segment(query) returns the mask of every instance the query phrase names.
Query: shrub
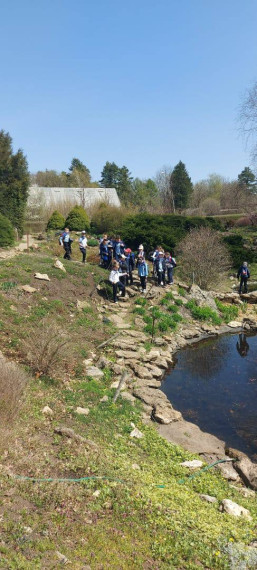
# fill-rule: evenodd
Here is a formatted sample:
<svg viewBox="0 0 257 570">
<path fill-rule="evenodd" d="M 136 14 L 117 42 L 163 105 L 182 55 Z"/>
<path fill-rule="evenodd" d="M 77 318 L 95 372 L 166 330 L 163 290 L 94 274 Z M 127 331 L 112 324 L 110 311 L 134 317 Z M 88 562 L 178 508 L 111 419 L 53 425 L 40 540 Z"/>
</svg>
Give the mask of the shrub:
<svg viewBox="0 0 257 570">
<path fill-rule="evenodd" d="M 121 229 L 124 218 L 127 214 L 127 210 L 123 207 L 119 207 L 108 204 L 108 203 L 103 202 L 97 204 L 93 209 L 91 217 L 91 228 L 94 233 L 106 233 L 117 234 L 121 233 Z"/>
<path fill-rule="evenodd" d="M 184 278 L 190 279 L 194 278 L 195 283 L 201 287 L 207 289 L 220 278 L 221 274 L 230 266 L 230 258 L 227 248 L 216 231 L 210 228 L 203 228 L 191 230 L 188 236 L 180 243 L 179 248 L 181 256 L 181 267 L 180 271 Z"/>
<path fill-rule="evenodd" d="M 187 233 L 190 229 L 202 227 L 212 227 L 216 229 L 220 229 L 220 223 L 211 218 L 205 217 L 188 217 L 172 214 L 162 215 L 142 214 L 144 213 L 133 216 L 129 215 L 124 220 L 122 225 L 121 234 L 124 240 L 132 249 L 136 249 L 140 243 L 143 243 L 147 252 L 151 251 L 160 243 L 166 251 L 171 251 Z"/>
<path fill-rule="evenodd" d="M 4 358 L 0 358 L 0 392 L 1 396 L 0 401 L 0 409 L 1 425 L 3 426 L 6 421 L 9 421 L 17 415 L 21 402 L 21 398 L 28 380 L 27 375 L 12 362 L 6 362 Z"/>
<path fill-rule="evenodd" d="M 7 247 L 13 245 L 15 239 L 14 230 L 12 225 L 10 221 L 4 215 L 0 214 L 0 239 L 1 247 Z"/>
<path fill-rule="evenodd" d="M 257 262 L 257 252 L 252 248 L 244 248 L 244 240 L 242 236 L 237 234 L 232 234 L 223 238 L 224 243 L 226 244 L 229 250 L 232 259 L 233 267 L 238 268 L 246 258 L 249 263 Z"/>
<path fill-rule="evenodd" d="M 98 240 L 94 238 L 90 238 L 89 240 L 88 238 L 87 244 L 88 246 L 93 247 L 98 246 L 99 244 Z"/>
<path fill-rule="evenodd" d="M 67 347 L 69 343 L 67 337 L 59 327 L 54 326 L 50 323 L 44 322 L 42 326 L 35 329 L 31 328 L 28 332 L 27 338 L 23 341 L 22 346 L 25 351 L 26 351 L 27 359 L 34 373 L 41 375 L 50 375 L 56 373 L 59 365 L 63 369 L 63 362 L 67 357 Z"/>
<path fill-rule="evenodd" d="M 79 231 L 84 230 L 88 231 L 90 226 L 90 224 L 88 216 L 85 210 L 82 206 L 77 205 L 70 211 L 65 221 L 65 227 L 67 227 L 72 231 Z"/>
<path fill-rule="evenodd" d="M 65 224 L 65 219 L 63 215 L 59 212 L 56 210 L 55 210 L 50 217 L 47 224 L 46 231 L 53 230 L 60 230 L 64 228 Z"/>
</svg>

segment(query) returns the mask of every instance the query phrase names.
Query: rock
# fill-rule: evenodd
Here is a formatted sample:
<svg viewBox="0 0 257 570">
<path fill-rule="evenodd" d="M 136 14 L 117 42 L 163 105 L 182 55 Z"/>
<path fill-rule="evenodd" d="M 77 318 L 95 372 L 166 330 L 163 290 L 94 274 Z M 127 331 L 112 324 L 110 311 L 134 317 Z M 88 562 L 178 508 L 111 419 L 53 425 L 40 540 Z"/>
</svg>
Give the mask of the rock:
<svg viewBox="0 0 257 570">
<path fill-rule="evenodd" d="M 175 422 L 181 419 L 181 413 L 178 411 L 174 410 L 172 406 L 163 401 L 161 402 L 159 401 L 155 406 L 153 411 L 153 415 L 156 421 L 157 420 L 159 423 L 164 424 L 169 424 L 173 422 Z"/>
<path fill-rule="evenodd" d="M 98 368 L 94 366 L 91 366 L 87 368 L 87 375 L 95 379 L 100 379 L 104 377 L 104 373 Z"/>
<path fill-rule="evenodd" d="M 137 428 L 136 427 L 131 431 L 130 436 L 130 437 L 140 439 L 143 437 L 143 433 Z"/>
<path fill-rule="evenodd" d="M 228 324 L 229 327 L 232 328 L 240 328 L 242 325 L 243 324 L 239 321 L 230 321 Z"/>
<path fill-rule="evenodd" d="M 42 410 L 42 412 L 44 415 L 52 417 L 54 414 L 53 410 L 48 406 L 45 406 Z"/>
<path fill-rule="evenodd" d="M 57 258 L 54 264 L 54 267 L 57 268 L 66 273 L 66 270 L 62 262 L 58 259 Z"/>
<path fill-rule="evenodd" d="M 198 306 L 207 306 L 209 307 L 216 312 L 218 312 L 216 304 L 213 295 L 209 292 L 202 290 L 199 286 L 195 284 L 191 286 L 190 293 L 190 298 L 194 300 Z"/>
<path fill-rule="evenodd" d="M 200 460 L 198 460 L 194 459 L 196 460 L 191 460 L 185 461 L 179 464 L 182 466 L 186 467 L 190 469 L 194 469 L 199 468 L 203 466 L 203 462 Z"/>
<path fill-rule="evenodd" d="M 167 346 L 167 341 L 164 341 L 166 340 L 160 337 L 156 337 L 154 340 L 154 344 L 157 346 Z"/>
<path fill-rule="evenodd" d="M 121 398 L 124 400 L 128 401 L 133 405 L 134 405 L 136 398 L 129 392 L 125 391 L 121 391 Z"/>
<path fill-rule="evenodd" d="M 247 520 L 252 520 L 252 518 L 249 511 L 243 507 L 232 501 L 228 499 L 224 499 L 221 503 L 219 511 L 223 512 L 227 512 L 226 513 L 236 517 L 243 517 L 249 519 Z"/>
<path fill-rule="evenodd" d="M 97 445 L 92 441 L 84 438 L 78 434 L 75 433 L 73 429 L 65 427 L 59 426 L 54 429 L 54 432 L 60 435 L 65 436 L 69 438 L 74 440 L 79 443 L 84 443 L 90 446 L 95 449 L 98 449 Z"/>
<path fill-rule="evenodd" d="M 97 362 L 97 364 L 98 368 L 103 369 L 107 367 L 108 367 L 113 364 L 112 362 L 105 357 L 103 356 L 101 356 Z"/>
<path fill-rule="evenodd" d="M 26 534 L 32 534 L 33 530 L 32 528 L 28 526 L 24 526 L 23 529 Z"/>
<path fill-rule="evenodd" d="M 136 470 L 140 470 L 140 466 L 138 464 L 134 463 L 132 465 L 132 469 Z"/>
<path fill-rule="evenodd" d="M 37 289 L 33 287 L 32 287 L 29 285 L 24 285 L 20 287 L 22 288 L 21 289 L 26 292 L 29 293 L 33 293 L 37 291 Z"/>
<path fill-rule="evenodd" d="M 152 377 L 151 371 L 150 373 L 145 366 L 141 366 L 133 362 L 130 362 L 130 367 L 138 377 L 142 379 L 147 378 L 151 379 Z"/>
<path fill-rule="evenodd" d="M 255 498 L 256 495 L 254 490 L 250 489 L 246 487 L 242 487 L 236 486 L 231 484 L 230 487 L 236 490 L 243 496 L 246 498 Z"/>
<path fill-rule="evenodd" d="M 96 490 L 93 494 L 92 496 L 95 497 L 99 497 L 101 493 L 101 491 L 100 490 Z"/>
<path fill-rule="evenodd" d="M 41 280 L 50 281 L 50 280 L 47 274 L 36 273 L 35 272 L 34 277 L 37 279 Z"/>
<path fill-rule="evenodd" d="M 100 399 L 101 400 L 99 401 L 103 403 L 108 401 L 109 399 L 107 395 L 104 396 Z"/>
<path fill-rule="evenodd" d="M 217 502 L 217 498 L 215 498 L 215 497 L 203 494 L 200 494 L 199 497 L 203 500 L 210 503 L 214 503 Z"/>
<path fill-rule="evenodd" d="M 257 490 L 257 464 L 253 464 L 249 458 L 247 457 L 243 457 L 240 461 L 235 463 L 235 468 L 245 483 L 251 487 L 252 489 Z"/>
<path fill-rule="evenodd" d="M 119 385 L 120 380 L 119 382 L 119 380 L 115 381 L 110 385 L 111 390 L 112 389 L 117 389 Z M 126 390 L 126 383 L 121 387 L 121 391 L 124 390 Z"/>
<path fill-rule="evenodd" d="M 92 365 L 93 361 L 93 360 L 94 359 L 91 358 L 83 360 L 83 365 L 86 367 L 88 367 Z"/>
<path fill-rule="evenodd" d="M 135 352 L 132 350 L 119 350 L 115 351 L 117 357 L 120 358 L 124 358 L 127 360 L 131 360 L 136 361 L 141 359 L 141 357 L 145 351 L 146 350 L 142 348 L 141 347 L 139 352 Z"/>
<path fill-rule="evenodd" d="M 140 331 L 130 330 L 128 334 L 127 333 L 127 338 L 131 337 L 136 338 L 142 341 L 143 342 L 147 340 L 147 335 L 146 337 L 145 333 L 144 333 Z"/>
<path fill-rule="evenodd" d="M 76 411 L 77 414 L 82 415 L 88 415 L 90 411 L 90 409 L 88 408 L 77 407 L 75 411 Z"/>
<path fill-rule="evenodd" d="M 55 552 L 57 557 L 61 564 L 65 565 L 70 562 L 69 561 L 67 557 L 58 551 Z"/>
<path fill-rule="evenodd" d="M 225 479 L 233 481 L 239 481 L 240 479 L 238 474 L 235 469 L 234 470 L 233 464 L 228 462 L 229 463 L 221 463 L 217 465 L 217 469 L 219 469 Z"/>
<path fill-rule="evenodd" d="M 87 301 L 85 300 L 77 300 L 77 310 L 80 312 L 84 310 L 82 309 L 91 308 L 92 305 Z"/>
<path fill-rule="evenodd" d="M 143 361 L 146 362 L 153 361 L 159 358 L 160 356 L 160 351 L 158 350 L 152 350 L 144 356 Z"/>
<path fill-rule="evenodd" d="M 151 376 L 155 377 L 156 378 L 160 378 L 164 375 L 163 374 L 164 371 L 156 366 L 154 366 L 150 364 L 148 364 L 147 367 L 149 369 Z"/>
</svg>

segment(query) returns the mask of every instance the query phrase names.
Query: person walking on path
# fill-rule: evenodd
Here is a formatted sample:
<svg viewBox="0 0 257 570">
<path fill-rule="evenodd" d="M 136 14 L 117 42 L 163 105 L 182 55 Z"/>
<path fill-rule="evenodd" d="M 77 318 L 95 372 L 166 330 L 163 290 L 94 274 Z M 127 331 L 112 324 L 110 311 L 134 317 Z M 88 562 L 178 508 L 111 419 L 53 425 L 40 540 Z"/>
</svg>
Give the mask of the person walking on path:
<svg viewBox="0 0 257 570">
<path fill-rule="evenodd" d="M 64 258 L 69 260 L 72 258 L 70 257 L 71 251 L 71 244 L 73 240 L 71 240 L 69 230 L 69 228 L 65 228 L 64 232 L 63 233 L 60 237 L 60 241 L 61 245 L 63 245 L 65 251 Z"/>
<path fill-rule="evenodd" d="M 169 252 L 165 252 L 165 261 L 167 273 L 167 276 L 168 284 L 172 285 L 173 283 L 173 270 L 176 266 L 176 262 L 175 258 L 173 258 Z"/>
<path fill-rule="evenodd" d="M 248 286 L 247 288 L 248 280 L 250 277 L 250 273 L 247 264 L 247 262 L 243 262 L 242 266 L 239 269 L 237 274 L 237 278 L 240 279 L 239 294 L 243 293 L 242 292 L 242 287 L 244 290 L 243 292 L 246 293 L 248 292 Z"/>
<path fill-rule="evenodd" d="M 86 261 L 86 255 L 87 241 L 86 234 L 85 230 L 83 230 L 79 239 L 79 245 L 80 251 L 82 254 L 82 263 L 85 263 Z"/>
<path fill-rule="evenodd" d="M 121 291 L 122 297 L 125 297 L 126 293 L 125 285 L 120 281 L 120 277 L 127 275 L 127 273 L 120 273 L 119 270 L 119 263 L 116 261 L 114 261 L 112 270 L 109 276 L 109 280 L 112 284 L 113 288 L 113 302 L 116 303 L 118 302 L 117 296 L 119 288 Z"/>
<path fill-rule="evenodd" d="M 148 265 L 143 257 L 140 257 L 138 260 L 138 274 L 140 279 L 141 287 L 141 291 L 143 294 L 146 293 L 146 281 L 148 274 Z"/>
<path fill-rule="evenodd" d="M 154 263 L 157 275 L 158 281 L 158 285 L 163 286 L 165 286 L 166 282 L 165 279 L 166 265 L 166 261 L 164 257 L 164 253 L 163 251 L 159 251 L 159 255 L 157 260 Z"/>
</svg>

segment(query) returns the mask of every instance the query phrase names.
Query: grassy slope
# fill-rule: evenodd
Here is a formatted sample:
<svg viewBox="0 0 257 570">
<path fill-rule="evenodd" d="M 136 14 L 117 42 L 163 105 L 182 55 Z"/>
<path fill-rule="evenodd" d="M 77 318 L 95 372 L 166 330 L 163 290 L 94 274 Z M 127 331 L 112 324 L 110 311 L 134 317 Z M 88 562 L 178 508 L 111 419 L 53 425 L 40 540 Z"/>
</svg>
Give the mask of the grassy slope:
<svg viewBox="0 0 257 570">
<path fill-rule="evenodd" d="M 81 569 L 88 564 L 92 569 L 177 568 L 229 568 L 229 563 L 223 547 L 230 541 L 242 541 L 248 544 L 255 535 L 257 509 L 254 499 L 244 498 L 214 471 L 207 472 L 184 485 L 178 482 L 188 474 L 180 462 L 193 456 L 160 438 L 153 426 L 142 425 L 140 418 L 140 402 L 134 406 L 119 399 L 115 406 L 111 402 L 111 372 L 106 368 L 104 381 L 98 382 L 83 376 L 82 359 L 100 341 L 109 336 L 114 329 L 98 319 L 97 306 L 93 304 L 91 312 L 79 313 L 76 308 L 76 292 L 84 281 L 85 295 L 92 291 L 93 280 L 101 278 L 102 271 L 94 265 L 86 268 L 66 262 L 67 274 L 62 274 L 53 268 L 50 253 L 27 254 L 0 264 L 0 283 L 3 291 L 0 304 L 2 333 L 1 347 L 3 351 L 17 360 L 24 361 L 22 340 L 30 326 L 39 328 L 45 318 L 65 329 L 74 340 L 63 373 L 58 379 L 32 377 L 28 388 L 26 401 L 15 426 L 2 429 L 0 468 L 1 497 L 0 506 L 1 535 L 0 550 L 0 568 L 32 570 L 57 568 L 60 564 L 56 550 L 68 557 L 74 570 Z M 214 495 L 219 499 L 230 498 L 252 511 L 253 521 L 239 520 L 219 512 L 218 503 L 213 505 L 202 502 L 198 492 Z M 110 480 L 93 479 L 80 483 L 33 483 L 6 476 L 6 472 L 37 477 L 60 477 L 107 476 Z M 28 297 L 17 288 L 19 284 L 29 283 L 35 286 L 33 271 L 47 272 L 51 279 L 50 283 L 36 282 L 41 291 Z M 77 433 L 93 441 L 96 447 L 77 442 L 56 434 L 54 428 L 60 425 L 71 427 Z M 143 439 L 130 438 L 131 421 L 144 433 Z M 90 407 L 89 416 L 79 416 L 75 411 L 77 406 Z M 53 418 L 47 419 L 41 411 L 46 404 L 53 408 Z M 107 402 L 99 402 L 105 394 L 110 398 Z M 2 283 L 12 283 L 17 285 L 7 286 Z"/>
</svg>

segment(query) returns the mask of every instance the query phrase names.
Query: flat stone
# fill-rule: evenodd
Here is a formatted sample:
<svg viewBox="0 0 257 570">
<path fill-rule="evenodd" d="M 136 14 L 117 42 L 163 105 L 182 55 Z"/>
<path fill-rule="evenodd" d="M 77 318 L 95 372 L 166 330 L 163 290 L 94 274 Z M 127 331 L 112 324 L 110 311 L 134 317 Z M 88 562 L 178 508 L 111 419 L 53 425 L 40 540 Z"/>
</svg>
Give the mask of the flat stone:
<svg viewBox="0 0 257 570">
<path fill-rule="evenodd" d="M 168 441 L 174 444 L 180 445 L 180 446 L 193 453 L 213 455 L 219 458 L 223 458 L 225 454 L 225 443 L 213 435 L 202 431 L 200 429 L 197 425 L 187 421 L 182 418 L 180 421 L 166 425 L 162 425 L 158 426 L 158 432 Z"/>
<path fill-rule="evenodd" d="M 87 371 L 87 375 L 96 379 L 100 379 L 103 378 L 104 374 L 103 371 L 98 368 L 94 366 L 90 366 L 92 367 L 88 367 L 86 373 Z"/>
<path fill-rule="evenodd" d="M 147 367 L 148 368 L 150 372 L 153 377 L 158 378 L 162 377 L 163 373 L 163 370 L 154 365 L 148 364 Z"/>
<path fill-rule="evenodd" d="M 133 406 L 135 403 L 136 398 L 130 393 L 131 392 L 126 391 L 122 391 L 121 394 L 121 398 L 124 400 L 129 401 Z"/>
<path fill-rule="evenodd" d="M 132 350 L 128 351 L 129 350 L 117 350 L 116 353 L 117 357 L 122 358 L 129 359 L 133 359 L 135 360 L 139 358 L 140 360 L 141 354 Z M 143 354 L 143 349 L 141 349 L 141 350 Z"/>
<path fill-rule="evenodd" d="M 42 409 L 42 413 L 45 415 L 52 417 L 54 414 L 53 410 L 47 405 Z"/>
<path fill-rule="evenodd" d="M 37 289 L 33 287 L 32 287 L 29 285 L 24 285 L 20 287 L 22 288 L 21 289 L 26 292 L 29 293 L 33 293 L 37 291 Z"/>
<path fill-rule="evenodd" d="M 203 500 L 210 503 L 214 503 L 217 502 L 217 498 L 215 498 L 215 497 L 203 494 L 199 494 L 199 497 Z"/>
<path fill-rule="evenodd" d="M 235 469 L 234 470 L 233 464 L 228 462 L 229 463 L 221 463 L 217 465 L 217 469 L 220 470 L 221 473 L 224 478 L 228 480 L 235 481 L 240 481 L 240 478 L 238 474 Z"/>
<path fill-rule="evenodd" d="M 194 469 L 199 468 L 203 466 L 203 462 L 200 460 L 198 460 L 194 459 L 196 460 L 191 460 L 185 461 L 179 464 L 182 466 L 186 467 L 190 469 Z"/>
<path fill-rule="evenodd" d="M 66 270 L 62 262 L 58 259 L 57 258 L 54 264 L 54 267 L 57 268 L 66 273 Z"/>
<path fill-rule="evenodd" d="M 107 395 L 104 396 L 100 399 L 101 400 L 99 401 L 103 403 L 108 401 L 109 399 Z"/>
<path fill-rule="evenodd" d="M 37 279 L 41 280 L 50 281 L 50 279 L 47 274 L 36 273 L 35 272 L 34 277 Z"/>
<path fill-rule="evenodd" d="M 242 326 L 242 323 L 239 321 L 230 321 L 228 324 L 229 327 L 232 328 L 238 328 Z"/>
<path fill-rule="evenodd" d="M 151 379 L 152 377 L 151 371 L 150 373 L 147 369 L 147 368 L 136 363 L 132 362 L 130 362 L 130 367 L 139 378 L 147 378 Z"/>
<path fill-rule="evenodd" d="M 131 431 L 130 436 L 131 438 L 135 438 L 140 439 L 143 437 L 143 433 L 137 428 L 136 427 Z"/>
<path fill-rule="evenodd" d="M 222 512 L 226 512 L 226 513 L 236 517 L 243 517 L 249 519 L 247 520 L 252 520 L 249 510 L 248 510 L 234 502 L 228 499 L 223 499 L 220 506 L 220 511 Z"/>
<path fill-rule="evenodd" d="M 153 415 L 156 421 L 157 421 L 162 424 L 171 424 L 171 423 L 179 421 L 181 418 L 181 413 L 178 411 L 174 410 L 172 406 L 167 404 L 170 402 L 166 402 L 162 401 L 164 402 L 158 402 L 155 406 L 153 411 Z"/>
<path fill-rule="evenodd" d="M 85 415 L 87 416 L 89 414 L 90 410 L 91 409 L 87 408 L 77 407 L 76 410 L 75 410 L 77 414 L 81 415 Z"/>
</svg>

